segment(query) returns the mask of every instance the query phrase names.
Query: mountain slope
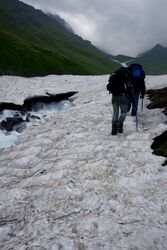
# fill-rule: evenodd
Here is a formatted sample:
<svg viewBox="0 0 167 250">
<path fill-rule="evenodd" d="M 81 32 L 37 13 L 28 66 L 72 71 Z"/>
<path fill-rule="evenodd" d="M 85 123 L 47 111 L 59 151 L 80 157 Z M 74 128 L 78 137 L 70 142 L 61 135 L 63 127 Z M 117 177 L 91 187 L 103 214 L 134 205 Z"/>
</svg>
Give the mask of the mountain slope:
<svg viewBox="0 0 167 250">
<path fill-rule="evenodd" d="M 167 74 L 167 48 L 161 46 L 161 45 L 158 44 L 150 50 L 144 53 L 136 58 L 135 58 L 133 62 L 137 62 L 143 65 L 145 70 L 148 73 L 146 74 L 158 75 L 163 74 Z"/>
<path fill-rule="evenodd" d="M 89 42 L 84 40 L 72 32 L 63 21 L 57 16 L 54 17 L 43 13 L 43 12 L 16 0 L 0 0 L 0 44 L 2 47 L 0 51 L 1 60 L 0 65 L 0 73 L 14 74 L 27 76 L 38 75 L 43 75 L 51 73 L 64 74 L 62 73 L 85 74 L 104 74 L 113 71 L 120 66 L 107 58 L 108 57 Z"/>
</svg>

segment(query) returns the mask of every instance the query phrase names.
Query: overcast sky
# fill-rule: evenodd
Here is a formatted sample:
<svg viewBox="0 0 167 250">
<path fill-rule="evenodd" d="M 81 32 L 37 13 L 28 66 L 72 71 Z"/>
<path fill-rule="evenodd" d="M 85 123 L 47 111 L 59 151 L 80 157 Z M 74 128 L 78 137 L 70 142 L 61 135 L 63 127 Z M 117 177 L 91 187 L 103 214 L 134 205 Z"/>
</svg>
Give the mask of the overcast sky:
<svg viewBox="0 0 167 250">
<path fill-rule="evenodd" d="M 121 54 L 135 56 L 150 49 L 158 43 L 167 47 L 167 0 L 21 0 L 24 2 L 37 8 L 51 13 L 60 15 L 60 17 L 64 18 L 66 22 L 70 24 L 75 33 L 92 42 L 96 46 L 114 55 Z"/>
</svg>

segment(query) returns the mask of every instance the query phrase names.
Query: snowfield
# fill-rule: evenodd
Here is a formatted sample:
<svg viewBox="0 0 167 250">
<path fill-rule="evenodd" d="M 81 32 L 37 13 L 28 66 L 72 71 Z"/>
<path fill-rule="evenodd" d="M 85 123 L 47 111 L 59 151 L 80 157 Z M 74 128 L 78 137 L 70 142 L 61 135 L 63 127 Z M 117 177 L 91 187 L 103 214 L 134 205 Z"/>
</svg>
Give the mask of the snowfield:
<svg viewBox="0 0 167 250">
<path fill-rule="evenodd" d="M 125 122 L 123 135 L 111 136 L 111 116 L 112 110 L 111 97 L 106 90 L 106 86 L 109 76 L 59 76 L 51 75 L 46 77 L 26 78 L 4 76 L 0 78 L 0 101 L 22 103 L 27 96 L 44 94 L 46 90 L 51 93 L 57 93 L 71 91 L 79 91 L 73 102 L 75 106 L 67 108 L 61 111 L 47 112 L 43 118 L 30 124 L 21 134 L 13 133 L 7 136 L 0 132 L 0 194 L 0 250 L 7 250 L 123 250 L 163 250 L 167 249 L 167 167 L 163 166 L 164 158 L 153 155 L 150 146 L 154 138 L 166 129 L 166 117 L 162 114 L 160 109 L 149 110 L 145 107 L 150 101 L 145 99 L 143 113 L 139 105 L 139 129 L 137 133 L 134 117 L 128 115 Z M 147 88 L 159 88 L 167 84 L 167 76 L 147 76 L 146 81 Z"/>
</svg>

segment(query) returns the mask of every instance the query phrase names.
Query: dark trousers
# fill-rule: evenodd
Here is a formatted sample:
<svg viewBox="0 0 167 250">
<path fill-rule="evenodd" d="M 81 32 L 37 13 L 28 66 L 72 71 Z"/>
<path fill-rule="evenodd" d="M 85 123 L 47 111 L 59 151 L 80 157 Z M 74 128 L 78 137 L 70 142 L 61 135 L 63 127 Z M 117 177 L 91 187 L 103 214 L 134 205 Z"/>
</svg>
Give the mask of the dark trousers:
<svg viewBox="0 0 167 250">
<path fill-rule="evenodd" d="M 120 96 L 113 95 L 112 98 L 113 111 L 112 124 L 112 129 L 117 129 L 117 124 L 121 124 L 119 125 L 123 126 L 123 123 L 127 115 L 128 107 L 128 100 L 126 95 L 118 95 Z"/>
<path fill-rule="evenodd" d="M 130 97 L 128 97 L 128 110 L 129 112 L 131 108 L 131 114 L 132 116 L 136 116 L 138 108 L 139 97 L 139 93 L 135 93 L 134 97 L 135 99 L 136 104 L 134 105 L 132 102 Z"/>
</svg>

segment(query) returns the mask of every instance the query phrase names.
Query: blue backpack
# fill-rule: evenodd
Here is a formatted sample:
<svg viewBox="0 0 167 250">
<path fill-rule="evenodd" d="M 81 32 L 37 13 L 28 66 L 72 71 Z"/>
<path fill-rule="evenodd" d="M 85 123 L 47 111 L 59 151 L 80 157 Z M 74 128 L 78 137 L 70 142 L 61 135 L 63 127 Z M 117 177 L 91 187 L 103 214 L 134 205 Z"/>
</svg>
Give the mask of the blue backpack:
<svg viewBox="0 0 167 250">
<path fill-rule="evenodd" d="M 142 80 L 144 80 L 145 76 L 145 73 L 143 69 L 142 70 L 142 65 L 135 63 L 137 64 L 133 64 L 129 66 L 129 71 L 130 69 L 132 78 Z"/>
</svg>

